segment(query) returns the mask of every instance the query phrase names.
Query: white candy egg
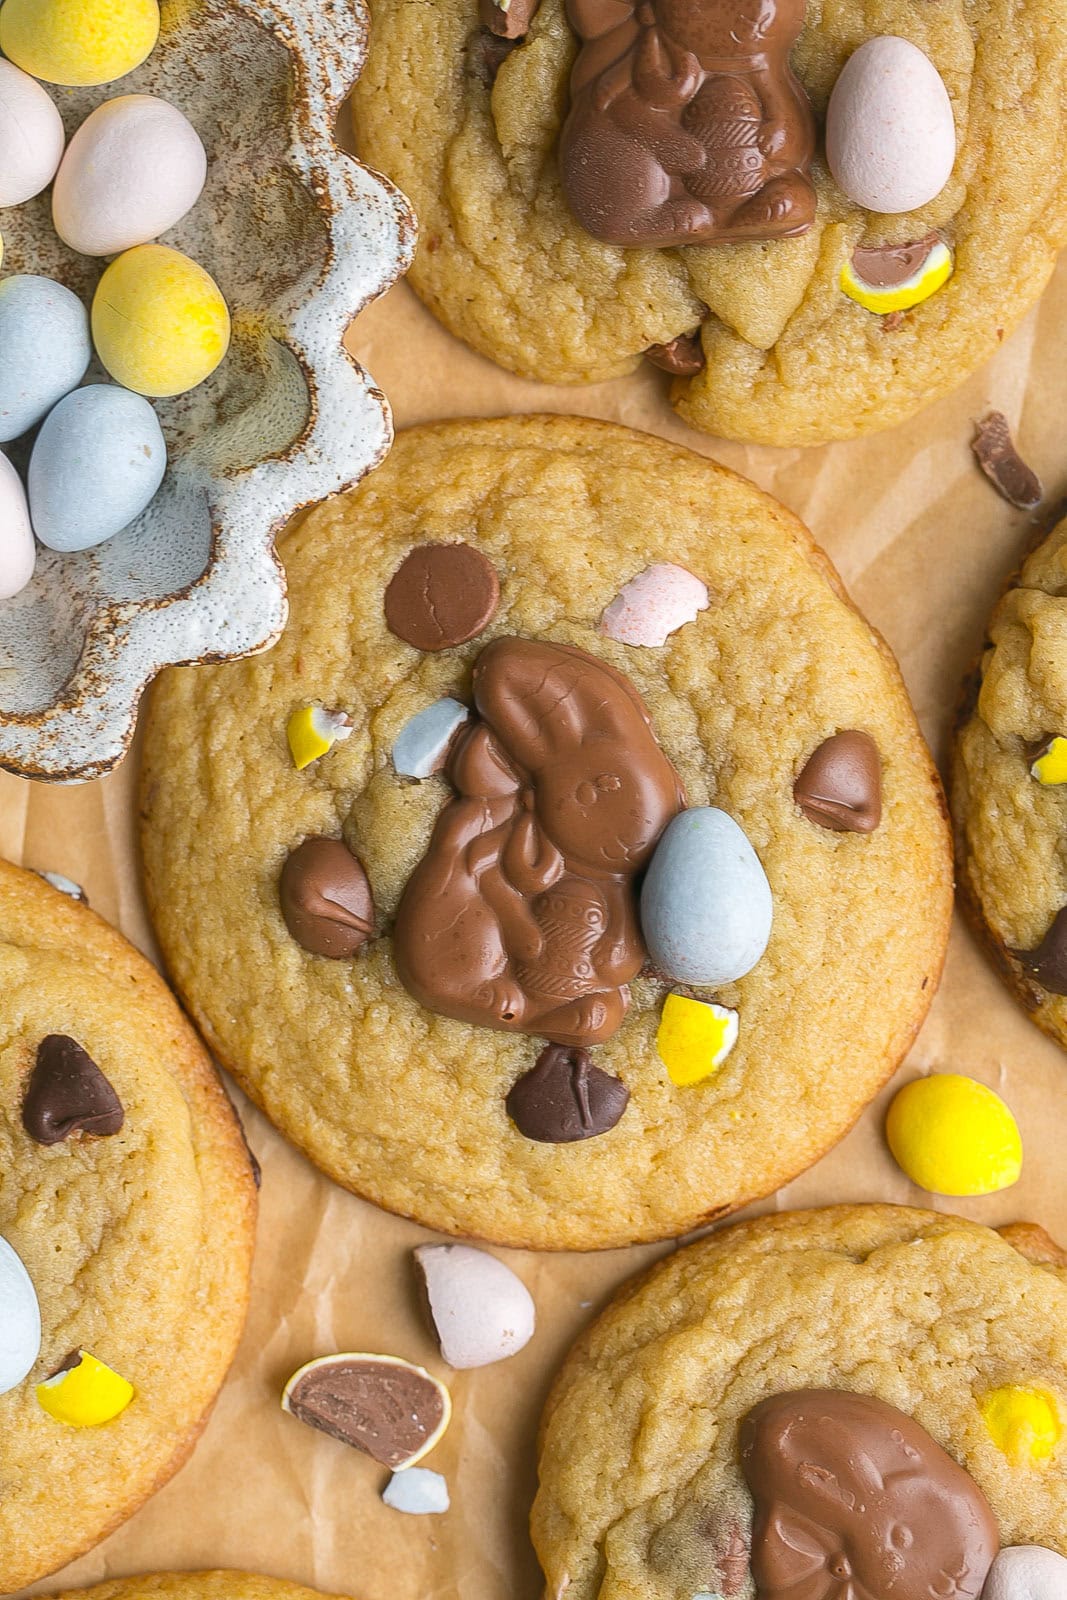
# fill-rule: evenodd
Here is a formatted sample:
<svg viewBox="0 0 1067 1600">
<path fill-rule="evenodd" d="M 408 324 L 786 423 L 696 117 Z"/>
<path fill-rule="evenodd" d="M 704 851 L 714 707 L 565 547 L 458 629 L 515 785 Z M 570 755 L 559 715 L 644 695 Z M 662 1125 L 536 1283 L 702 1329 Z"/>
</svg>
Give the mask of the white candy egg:
<svg viewBox="0 0 1067 1600">
<path fill-rule="evenodd" d="M 156 414 L 147 400 L 115 385 L 90 385 L 67 396 L 50 412 L 35 441 L 28 474 L 29 505 L 33 529 L 40 542 L 55 551 L 70 552 L 95 547 L 121 531 L 145 509 L 160 486 L 166 468 L 166 447 Z"/>
<path fill-rule="evenodd" d="M 39 1305 L 34 1285 L 20 1257 L 4 1238 L 0 1236 L 0 1395 L 14 1388 L 26 1378 L 38 1357 L 41 1343 L 41 1322 Z"/>
<path fill-rule="evenodd" d="M 19 205 L 41 192 L 53 179 L 62 158 L 65 137 L 61 117 L 51 97 L 36 80 L 7 60 L 0 59 L 0 208 Z"/>
<path fill-rule="evenodd" d="M 0 281 L 0 444 L 19 437 L 46 415 L 53 405 L 81 382 L 92 355 L 88 312 L 79 299 L 64 286 L 40 275 L 21 274 Z"/>
<path fill-rule="evenodd" d="M 36 553 L 26 497 L 20 477 L 8 458 L 0 452 L 0 600 L 15 597 L 29 582 L 35 567 Z"/>
<path fill-rule="evenodd" d="M 479 1367 L 507 1358 L 523 1348 L 534 1334 L 535 1305 L 525 1285 L 502 1261 L 487 1252 L 464 1244 L 420 1245 L 414 1253 L 425 1284 L 430 1310 L 444 1360 L 455 1369 Z"/>
<path fill-rule="evenodd" d="M 893 36 L 880 36 L 867 41 L 850 56 L 831 93 L 826 118 L 826 149 L 828 165 L 840 189 L 857 205 L 881 214 L 902 214 L 927 204 L 941 192 L 951 175 L 956 153 L 955 128 L 950 100 L 942 78 L 926 54 L 907 40 Z"/>
<path fill-rule="evenodd" d="M 208 164 L 201 138 L 179 109 L 152 95 L 125 95 L 106 102 L 93 111 L 72 137 L 56 177 L 52 202 L 56 232 L 71 248 L 90 256 L 112 255 L 155 239 L 177 223 L 195 204 L 204 186 Z"/>
<path fill-rule="evenodd" d="M 983 1600 L 1067 1600 L 1067 1559 L 1050 1549 L 1034 1545 L 1003 1547 L 991 1566 L 983 1592 Z"/>
</svg>

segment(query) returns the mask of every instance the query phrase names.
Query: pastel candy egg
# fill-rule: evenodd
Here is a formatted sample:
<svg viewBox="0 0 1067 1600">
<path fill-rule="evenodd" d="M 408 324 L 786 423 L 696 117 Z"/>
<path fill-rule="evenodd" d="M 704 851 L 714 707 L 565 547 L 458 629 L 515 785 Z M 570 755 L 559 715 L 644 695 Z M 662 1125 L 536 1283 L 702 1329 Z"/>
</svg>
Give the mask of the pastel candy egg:
<svg viewBox="0 0 1067 1600">
<path fill-rule="evenodd" d="M 694 620 L 710 604 L 707 586 L 689 571 L 673 563 L 656 563 L 634 576 L 606 608 L 600 620 L 599 631 L 615 640 L 637 646 L 660 647 L 675 632 Z"/>
<path fill-rule="evenodd" d="M 0 208 L 19 205 L 41 192 L 53 178 L 62 158 L 65 136 L 62 121 L 56 106 L 41 85 L 9 61 L 0 60 Z"/>
<path fill-rule="evenodd" d="M 230 340 L 230 318 L 223 296 L 208 272 L 177 250 L 158 244 L 143 244 L 123 253 L 107 268 L 99 282 L 92 306 L 92 332 L 99 358 L 117 383 L 146 396 L 162 397 L 180 394 L 202 383 L 222 361 Z"/>
<path fill-rule="evenodd" d="M 851 55 L 835 84 L 829 100 L 826 123 L 826 149 L 828 165 L 840 189 L 856 204 L 876 213 L 897 214 L 914 210 L 934 199 L 949 181 L 955 159 L 956 141 L 952 108 L 943 79 L 927 56 L 907 39 L 882 35 L 867 41 Z"/>
<path fill-rule="evenodd" d="M 74 1351 L 58 1372 L 36 1386 L 36 1396 L 41 1407 L 53 1420 L 77 1428 L 101 1426 L 113 1420 L 127 1408 L 134 1396 L 134 1387 L 127 1379 L 89 1352 Z"/>
<path fill-rule="evenodd" d="M 157 492 L 166 468 L 166 447 L 155 411 L 143 398 L 113 385 L 90 385 L 66 397 L 49 414 L 35 442 L 28 474 L 29 503 L 33 529 L 41 543 L 54 550 L 68 552 L 94 547 L 117 534 L 142 512 Z"/>
<path fill-rule="evenodd" d="M 35 567 L 36 552 L 25 493 L 20 477 L 6 456 L 0 453 L 0 600 L 15 597 L 29 582 Z"/>
<path fill-rule="evenodd" d="M 1003 1548 L 994 1559 L 984 1586 L 982 1600 L 1067 1600 L 1067 1558 L 1049 1549 L 1034 1545 L 1017 1545 Z"/>
<path fill-rule="evenodd" d="M 535 1332 L 535 1305 L 525 1285 L 504 1263 L 487 1252 L 467 1245 L 446 1244 L 418 1246 L 414 1253 L 425 1284 L 430 1310 L 444 1360 L 456 1370 L 479 1367 L 507 1358 L 523 1348 Z"/>
<path fill-rule="evenodd" d="M 114 255 L 153 239 L 176 224 L 193 207 L 203 190 L 208 162 L 199 135 L 179 109 L 152 95 L 127 95 L 110 100 L 93 111 L 75 133 L 58 170 L 52 196 L 53 221 L 58 234 L 71 248 L 90 256 Z"/>
<path fill-rule="evenodd" d="M 34 1285 L 20 1257 L 4 1238 L 0 1236 L 0 1395 L 14 1388 L 26 1378 L 39 1354 L 41 1341 L 41 1323 L 39 1305 Z"/>
<path fill-rule="evenodd" d="M 991 1088 L 960 1074 L 938 1073 L 909 1082 L 896 1094 L 886 1118 L 886 1137 L 893 1156 L 910 1180 L 930 1192 L 950 1196 L 974 1196 L 995 1193 L 1014 1184 L 1021 1174 L 1022 1146 L 1018 1125 L 1008 1106 Z"/>
<path fill-rule="evenodd" d="M 726 983 L 744 976 L 763 955 L 770 935 L 773 908 L 771 890 L 762 865 L 742 829 L 728 814 L 714 807 L 696 807 L 673 817 L 659 840 L 647 872 L 641 894 L 641 922 L 645 941 L 654 963 L 668 978 L 697 986 Z"/>
<path fill-rule="evenodd" d="M 0 282 L 0 443 L 17 438 L 42 419 L 58 400 L 75 388 L 84 376 L 92 354 L 87 312 L 78 298 L 62 285 L 38 275 L 17 275 Z"/>
<path fill-rule="evenodd" d="M 122 77 L 146 59 L 157 41 L 160 25 L 158 0 L 5 0 L 0 12 L 0 49 L 11 61 L 36 78 L 60 85 L 100 85 Z"/>
</svg>

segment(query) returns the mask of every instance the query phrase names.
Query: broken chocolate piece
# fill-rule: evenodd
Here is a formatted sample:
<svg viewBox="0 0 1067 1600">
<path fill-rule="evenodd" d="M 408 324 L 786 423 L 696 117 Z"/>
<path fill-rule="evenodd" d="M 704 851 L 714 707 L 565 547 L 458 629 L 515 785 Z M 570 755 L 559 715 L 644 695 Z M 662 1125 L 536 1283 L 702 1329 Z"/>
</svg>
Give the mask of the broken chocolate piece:
<svg viewBox="0 0 1067 1600">
<path fill-rule="evenodd" d="M 972 449 L 980 467 L 1004 499 L 1021 510 L 1033 510 L 1043 498 L 1043 489 L 1039 478 L 1020 456 L 1013 442 L 1006 417 L 1000 411 L 994 411 L 976 425 L 976 435 L 972 443 Z"/>
</svg>

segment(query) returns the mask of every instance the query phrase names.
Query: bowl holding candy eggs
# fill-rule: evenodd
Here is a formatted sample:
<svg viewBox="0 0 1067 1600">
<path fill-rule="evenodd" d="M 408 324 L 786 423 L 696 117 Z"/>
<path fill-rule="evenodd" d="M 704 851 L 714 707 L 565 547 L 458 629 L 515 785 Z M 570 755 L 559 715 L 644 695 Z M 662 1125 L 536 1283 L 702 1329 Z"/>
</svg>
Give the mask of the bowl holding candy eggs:
<svg viewBox="0 0 1067 1600">
<path fill-rule="evenodd" d="M 362 59 L 368 22 L 358 0 L 97 0 L 5 0 L 0 11 L 0 762 L 26 776 L 61 779 L 96 776 L 118 762 L 130 739 L 141 691 L 165 664 L 247 655 L 272 643 L 285 623 L 285 590 L 273 538 L 296 509 L 355 482 L 383 456 L 392 438 L 388 408 L 372 381 L 343 351 L 342 334 L 352 315 L 406 269 L 415 231 L 407 205 L 393 188 L 336 147 L 336 111 Z"/>
</svg>

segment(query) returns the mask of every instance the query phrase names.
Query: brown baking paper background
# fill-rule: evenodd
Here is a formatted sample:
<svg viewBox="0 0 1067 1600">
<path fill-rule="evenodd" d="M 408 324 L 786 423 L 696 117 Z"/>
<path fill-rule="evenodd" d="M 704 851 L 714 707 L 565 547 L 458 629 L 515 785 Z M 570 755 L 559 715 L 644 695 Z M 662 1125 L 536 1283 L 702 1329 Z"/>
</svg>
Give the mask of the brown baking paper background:
<svg viewBox="0 0 1067 1600">
<path fill-rule="evenodd" d="M 557 1256 L 499 1252 L 532 1290 L 539 1320 L 533 1343 L 509 1362 L 449 1376 L 418 1313 L 410 1251 L 428 1232 L 365 1204 L 326 1181 L 243 1102 L 248 1134 L 264 1170 L 252 1313 L 238 1359 L 199 1447 L 180 1474 L 117 1534 L 37 1590 L 44 1592 L 159 1568 L 246 1567 L 368 1600 L 533 1600 L 541 1587 L 525 1524 L 535 1482 L 534 1428 L 550 1379 L 569 1343 L 620 1281 L 654 1259 L 655 1249 Z M 971 458 L 972 423 L 992 405 L 1006 412 L 1022 451 L 1043 478 L 1048 506 L 1067 490 L 1067 259 L 1041 303 L 986 367 L 957 392 L 894 432 L 808 451 L 742 447 L 705 439 L 676 420 L 665 403 L 666 379 L 648 367 L 629 379 L 587 388 L 554 388 L 516 379 L 471 353 L 445 333 L 402 285 L 360 315 L 350 334 L 351 347 L 390 397 L 398 427 L 432 418 L 528 411 L 572 411 L 619 421 L 680 441 L 749 475 L 801 515 L 833 558 L 857 604 L 886 636 L 901 664 L 925 731 L 942 766 L 960 681 L 979 648 L 990 607 L 1038 524 L 1000 501 Z M 926 1025 L 894 1084 L 933 1069 L 976 1075 L 1004 1095 L 1021 1123 L 1025 1149 L 1023 1178 L 1011 1192 L 954 1206 L 984 1223 L 1034 1218 L 1067 1243 L 1067 1183 L 1062 1147 L 1067 1123 L 1067 1058 L 1017 1010 L 965 928 L 956 926 L 943 984 Z M 411 1517 L 386 1509 L 378 1497 L 388 1475 L 371 1460 L 297 1423 L 278 1408 L 282 1383 L 298 1365 L 317 1355 L 343 1349 L 394 1353 L 425 1364 L 449 1380 L 456 1408 L 450 1431 L 426 1463 L 447 1476 L 453 1508 L 444 1516 Z M 48 787 L 0 775 L 0 853 L 34 867 L 61 871 L 85 886 L 92 904 L 146 951 L 153 949 L 138 885 L 134 832 L 136 751 L 115 775 L 81 787 Z M 888 1199 L 954 1209 L 915 1190 L 889 1158 L 880 1133 L 891 1086 L 837 1149 L 763 1208 Z"/>
</svg>

